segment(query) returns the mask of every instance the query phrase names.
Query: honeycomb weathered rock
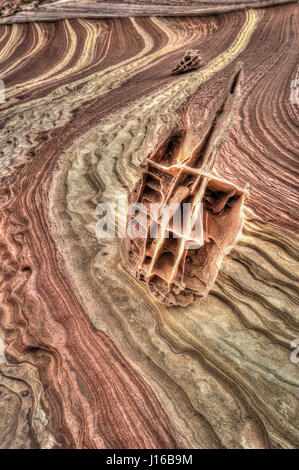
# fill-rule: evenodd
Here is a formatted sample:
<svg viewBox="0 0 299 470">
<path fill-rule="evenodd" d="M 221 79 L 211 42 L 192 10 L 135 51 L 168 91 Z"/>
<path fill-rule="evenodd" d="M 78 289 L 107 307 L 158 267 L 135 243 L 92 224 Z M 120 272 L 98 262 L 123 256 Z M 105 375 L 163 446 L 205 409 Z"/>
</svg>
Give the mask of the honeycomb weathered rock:
<svg viewBox="0 0 299 470">
<path fill-rule="evenodd" d="M 207 294 L 217 275 L 223 255 L 234 245 L 242 226 L 242 209 L 246 191 L 213 174 L 213 166 L 220 146 L 227 136 L 238 99 L 240 87 L 240 71 L 238 71 L 221 97 L 218 108 L 211 111 L 209 116 L 207 130 L 203 138 L 199 138 L 196 132 L 199 108 L 191 104 L 181 119 L 180 127 L 163 138 L 157 148 L 143 165 L 142 174 L 128 199 L 130 204 L 143 204 L 128 216 L 126 238 L 123 244 L 123 263 L 132 275 L 147 283 L 152 294 L 160 301 L 169 305 L 185 305 Z M 183 226 L 178 231 L 175 222 L 176 212 L 166 211 L 172 204 L 176 204 L 181 216 L 185 214 Z M 132 230 L 138 212 L 138 225 L 145 228 L 136 235 Z M 202 217 L 202 236 L 194 229 L 199 217 Z M 152 211 L 153 203 L 160 205 L 160 211 Z M 189 212 L 183 212 L 186 206 Z"/>
<path fill-rule="evenodd" d="M 199 67 L 201 59 L 200 52 L 199 50 L 190 50 L 186 51 L 178 65 L 172 70 L 172 74 L 178 74 L 190 71 L 195 69 Z"/>
</svg>

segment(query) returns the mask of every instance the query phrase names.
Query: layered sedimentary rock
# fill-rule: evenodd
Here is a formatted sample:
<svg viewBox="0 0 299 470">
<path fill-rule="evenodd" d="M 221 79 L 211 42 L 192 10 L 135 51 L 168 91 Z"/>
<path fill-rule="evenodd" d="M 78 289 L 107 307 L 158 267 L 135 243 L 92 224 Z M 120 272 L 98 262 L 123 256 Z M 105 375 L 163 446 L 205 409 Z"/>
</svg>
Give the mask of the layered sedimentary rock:
<svg viewBox="0 0 299 470">
<path fill-rule="evenodd" d="M 155 297 L 168 305 L 186 305 L 205 296 L 213 285 L 219 269 L 223 255 L 228 253 L 233 246 L 242 229 L 245 192 L 228 181 L 213 175 L 213 168 L 219 151 L 231 127 L 240 94 L 240 82 L 241 70 L 238 68 L 217 104 L 206 119 L 206 131 L 201 137 L 197 133 L 197 125 L 201 111 L 190 103 L 177 127 L 164 135 L 153 153 L 142 165 L 142 173 L 129 198 L 130 209 L 122 252 L 124 266 L 137 278 L 146 282 Z"/>
<path fill-rule="evenodd" d="M 298 448 L 298 366 L 290 360 L 291 341 L 298 337 L 298 226 L 296 138 L 298 127 L 298 104 L 291 98 L 292 84 L 298 77 L 298 6 L 293 4 L 273 8 L 248 10 L 198 18 L 130 18 L 98 20 L 79 19 L 0 26 L 0 67 L 5 99 L 1 106 L 0 215 L 1 290 L 0 335 L 1 422 L 8 422 L 7 428 L 0 427 L 1 447 L 152 448 L 182 447 L 201 448 Z M 186 306 L 167 307 L 154 299 L 146 287 L 123 269 L 120 255 L 123 240 L 96 238 L 97 204 L 129 196 L 140 176 L 140 165 L 158 146 L 162 133 L 177 126 L 180 117 L 176 114 L 194 94 L 194 106 L 201 111 L 197 124 L 197 135 L 202 136 L 235 70 L 237 61 L 243 62 L 244 81 L 231 130 L 219 151 L 213 173 L 240 188 L 250 185 L 250 194 L 245 203 L 243 234 L 223 260 L 213 288 L 203 300 Z M 173 76 L 171 72 L 187 49 L 200 49 L 204 66 L 187 74 Z M 118 223 L 125 225 L 126 213 Z"/>
<path fill-rule="evenodd" d="M 67 18 L 98 18 L 117 17 L 160 16 L 208 15 L 251 8 L 258 8 L 271 6 L 277 4 L 290 3 L 295 0 L 244 0 L 240 1 L 214 0 L 207 2 L 199 0 L 132 0 L 128 1 L 122 0 L 88 0 L 83 2 L 82 0 L 64 0 L 63 2 L 50 0 L 16 0 L 12 1 L 1 0 L 0 5 L 2 8 L 0 15 L 7 17 L 0 22 L 46 21 Z"/>
</svg>

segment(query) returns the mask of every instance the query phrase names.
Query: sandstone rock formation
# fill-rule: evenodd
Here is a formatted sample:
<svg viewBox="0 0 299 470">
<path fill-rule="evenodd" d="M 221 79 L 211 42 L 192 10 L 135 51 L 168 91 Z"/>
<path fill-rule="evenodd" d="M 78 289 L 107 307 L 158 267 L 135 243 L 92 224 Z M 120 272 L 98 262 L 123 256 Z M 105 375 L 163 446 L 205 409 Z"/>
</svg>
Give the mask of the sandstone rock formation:
<svg viewBox="0 0 299 470">
<path fill-rule="evenodd" d="M 197 123 L 202 109 L 193 109 L 191 105 L 182 118 L 178 128 L 164 136 L 151 156 L 146 159 L 142 173 L 129 198 L 129 202 L 132 206 L 141 207 L 143 212 L 138 215 L 138 225 L 142 225 L 145 230 L 140 230 L 137 237 L 132 224 L 135 219 L 135 211 L 128 216 L 128 224 L 126 237 L 122 251 L 124 265 L 134 276 L 146 282 L 155 297 L 168 305 L 186 305 L 206 295 L 214 283 L 224 254 L 229 252 L 240 233 L 242 225 L 242 213 L 245 197 L 245 192 L 228 181 L 213 175 L 213 167 L 222 144 L 230 128 L 240 93 L 240 70 L 237 70 L 216 109 L 212 109 L 207 119 L 209 126 L 205 134 L 201 137 L 197 135 Z M 152 211 L 152 204 L 160 205 L 160 211 Z"/>
<path fill-rule="evenodd" d="M 189 50 L 184 53 L 184 54 L 181 60 L 177 66 L 172 70 L 172 74 L 178 74 L 190 71 L 195 69 L 199 67 L 201 59 L 200 55 L 200 51 L 193 50 Z"/>
<path fill-rule="evenodd" d="M 298 104 L 291 97 L 292 84 L 298 77 L 299 8 L 296 3 L 203 16 L 163 17 L 131 17 L 134 5 L 126 6 L 128 17 L 99 19 L 69 18 L 63 1 L 53 14 L 66 20 L 9 24 L 16 16 L 1 18 L 0 35 L 0 77 L 4 83 L 1 105 L 0 206 L 0 447 L 7 448 L 298 448 L 298 366 L 291 361 L 291 342 L 299 336 L 298 289 L 298 162 L 297 158 Z M 214 285 L 203 300 L 184 306 L 165 306 L 150 294 L 146 285 L 130 275 L 121 265 L 122 240 L 96 237 L 97 204 L 128 197 L 140 177 L 140 164 L 159 147 L 163 133 L 179 125 L 178 108 L 184 113 L 187 101 L 193 96 L 190 111 L 199 110 L 195 140 L 205 135 L 240 60 L 244 77 L 230 132 L 223 142 L 213 168 L 213 175 L 240 188 L 250 185 L 250 197 L 245 201 L 243 233 L 223 260 Z M 205 60 L 202 68 L 175 77 L 170 73 L 187 49 L 200 49 Z M 126 226 L 126 212 L 118 224 Z M 257 7 L 268 2 L 253 2 Z"/>
</svg>

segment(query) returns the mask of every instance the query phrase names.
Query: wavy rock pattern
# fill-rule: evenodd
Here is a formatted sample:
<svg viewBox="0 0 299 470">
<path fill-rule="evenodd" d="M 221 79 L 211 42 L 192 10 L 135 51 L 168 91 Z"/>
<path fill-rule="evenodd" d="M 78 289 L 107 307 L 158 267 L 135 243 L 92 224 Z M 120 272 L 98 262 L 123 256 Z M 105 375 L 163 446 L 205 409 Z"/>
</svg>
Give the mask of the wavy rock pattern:
<svg viewBox="0 0 299 470">
<path fill-rule="evenodd" d="M 55 22 L 3 25 L 0 29 L 0 65 L 6 100 L 1 106 L 0 227 L 1 274 L 0 413 L 9 426 L 0 428 L 1 447 L 67 447 L 90 448 L 147 447 L 236 448 L 298 448 L 298 366 L 290 362 L 290 342 L 298 336 L 298 236 L 296 134 L 298 127 L 298 105 L 290 100 L 290 86 L 298 71 L 298 7 L 294 4 L 271 8 L 235 12 L 209 17 L 111 19 L 103 20 L 72 19 Z M 120 261 L 121 239 L 96 238 L 97 203 L 128 196 L 140 176 L 140 163 L 156 148 L 164 132 L 175 127 L 180 120 L 177 112 L 195 92 L 193 105 L 202 110 L 196 132 L 201 136 L 239 60 L 243 62 L 244 83 L 232 128 L 217 157 L 214 174 L 242 188 L 249 182 L 251 194 L 245 205 L 243 234 L 222 262 L 215 284 L 204 300 L 184 307 L 167 307 L 155 301 L 146 288 L 123 269 Z M 170 74 L 186 49 L 201 49 L 203 67 L 178 77 Z M 125 213 L 118 224 L 126 224 Z"/>
</svg>

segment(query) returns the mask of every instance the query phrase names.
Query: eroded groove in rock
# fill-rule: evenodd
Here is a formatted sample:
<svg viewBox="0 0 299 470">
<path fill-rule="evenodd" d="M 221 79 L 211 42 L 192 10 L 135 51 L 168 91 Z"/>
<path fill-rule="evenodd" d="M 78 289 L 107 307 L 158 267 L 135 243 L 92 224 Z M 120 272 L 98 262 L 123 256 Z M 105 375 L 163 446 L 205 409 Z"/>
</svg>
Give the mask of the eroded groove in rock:
<svg viewBox="0 0 299 470">
<path fill-rule="evenodd" d="M 132 275 L 145 282 L 154 296 L 167 305 L 186 305 L 206 295 L 214 283 L 224 254 L 229 252 L 236 240 L 240 235 L 243 219 L 242 213 L 246 192 L 227 181 L 212 174 L 218 152 L 230 129 L 240 94 L 241 69 L 238 68 L 217 104 L 218 108 L 212 110 L 207 119 L 206 130 L 203 136 L 198 135 L 196 125 L 203 111 L 190 104 L 177 127 L 161 137 L 159 144 L 153 153 L 143 164 L 142 174 L 129 197 L 129 204 L 137 208 L 128 215 L 126 236 L 122 249 L 123 264 Z M 135 225 L 131 222 L 136 221 L 136 210 L 138 213 L 138 224 L 144 228 L 136 235 Z M 181 227 L 176 227 L 177 217 L 185 219 Z M 203 231 L 194 228 L 202 218 Z M 152 210 L 153 204 L 160 206 L 160 210 L 156 212 Z M 175 210 L 166 211 L 174 206 L 177 206 Z M 189 203 L 188 214 L 185 210 Z"/>
</svg>

